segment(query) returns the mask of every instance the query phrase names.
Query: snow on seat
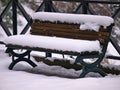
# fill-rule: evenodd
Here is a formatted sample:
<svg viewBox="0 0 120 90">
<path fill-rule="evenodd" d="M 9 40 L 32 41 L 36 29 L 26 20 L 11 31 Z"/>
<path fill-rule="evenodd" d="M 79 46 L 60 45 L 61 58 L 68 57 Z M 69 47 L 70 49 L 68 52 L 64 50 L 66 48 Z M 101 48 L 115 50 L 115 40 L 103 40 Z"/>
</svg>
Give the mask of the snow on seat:
<svg viewBox="0 0 120 90">
<path fill-rule="evenodd" d="M 16 36 L 11 36 L 6 38 L 4 41 L 5 44 L 9 46 L 13 45 L 12 46 L 12 47 L 16 46 L 27 47 L 36 48 L 39 50 L 39 48 L 43 48 L 55 50 L 62 51 L 75 52 L 79 53 L 84 52 L 94 52 L 92 51 L 100 52 L 100 45 L 99 41 L 95 40 L 97 41 L 82 40 L 72 39 L 63 38 L 55 37 L 44 36 L 30 35 L 14 35 Z"/>
</svg>

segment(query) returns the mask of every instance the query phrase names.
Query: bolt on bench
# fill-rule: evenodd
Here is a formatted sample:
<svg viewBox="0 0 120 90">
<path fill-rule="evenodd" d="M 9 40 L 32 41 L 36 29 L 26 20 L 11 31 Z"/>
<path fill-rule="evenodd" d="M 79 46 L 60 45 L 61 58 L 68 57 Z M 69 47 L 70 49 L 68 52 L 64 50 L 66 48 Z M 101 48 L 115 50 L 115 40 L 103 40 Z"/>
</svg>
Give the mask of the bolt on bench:
<svg viewBox="0 0 120 90">
<path fill-rule="evenodd" d="M 16 35 L 8 37 L 4 40 L 4 42 L 9 49 L 9 53 L 11 53 L 12 57 L 12 62 L 9 67 L 9 69 L 13 69 L 14 65 L 21 61 L 24 61 L 28 63 L 32 66 L 34 67 L 38 66 L 35 63 L 30 60 L 30 52 L 33 51 L 37 51 L 49 53 L 56 53 L 70 55 L 77 56 L 75 62 L 76 63 L 80 63 L 83 67 L 82 72 L 79 77 L 84 77 L 90 72 L 94 72 L 98 73 L 102 76 L 105 76 L 106 74 L 104 71 L 99 68 L 101 62 L 105 56 L 105 55 L 110 37 L 114 21 L 111 17 L 106 16 L 92 15 L 76 14 L 56 13 L 42 12 L 38 12 L 34 14 L 33 15 L 33 23 L 30 31 L 31 35 Z M 88 59 L 91 58 L 97 58 L 97 60 L 96 61 L 92 63 L 88 63 L 84 61 L 84 59 Z M 27 51 L 21 54 L 15 53 L 14 50 L 17 49 L 23 49 L 27 50 Z M 17 59 L 15 58 L 13 57 L 17 57 Z"/>
</svg>

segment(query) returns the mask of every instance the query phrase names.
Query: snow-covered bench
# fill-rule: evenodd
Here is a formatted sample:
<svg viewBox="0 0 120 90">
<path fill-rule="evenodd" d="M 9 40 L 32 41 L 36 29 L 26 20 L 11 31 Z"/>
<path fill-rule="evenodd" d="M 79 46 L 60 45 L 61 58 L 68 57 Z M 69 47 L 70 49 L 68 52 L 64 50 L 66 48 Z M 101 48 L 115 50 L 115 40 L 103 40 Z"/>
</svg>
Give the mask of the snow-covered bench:
<svg viewBox="0 0 120 90">
<path fill-rule="evenodd" d="M 27 62 L 34 67 L 37 66 L 35 63 L 30 60 L 30 53 L 32 50 L 45 52 L 50 53 L 58 53 L 62 54 L 73 55 L 77 56 L 75 63 L 81 63 L 81 65 L 85 66 L 83 67 L 83 71 L 80 77 L 84 77 L 87 73 L 92 72 L 96 72 L 103 76 L 107 75 L 99 68 L 100 61 L 101 62 L 102 61 L 105 55 L 111 32 L 114 21 L 113 19 L 107 16 L 90 15 L 78 14 L 74 14 L 56 13 L 42 12 L 38 12 L 34 14 L 33 15 L 33 23 L 31 27 L 32 27 L 30 31 L 32 35 L 17 35 L 11 36 L 5 39 L 4 42 L 9 49 L 9 53 L 11 53 L 13 57 L 13 60 L 9 67 L 9 69 L 12 69 L 16 63 L 20 62 L 21 61 L 25 61 Z M 94 63 L 88 64 L 82 60 L 87 58 L 98 58 Z M 18 54 L 13 51 L 15 49 L 25 49 L 28 51 L 22 54 Z M 14 57 L 19 57 L 16 59 L 14 59 Z M 28 55 L 28 58 L 24 57 Z"/>
</svg>

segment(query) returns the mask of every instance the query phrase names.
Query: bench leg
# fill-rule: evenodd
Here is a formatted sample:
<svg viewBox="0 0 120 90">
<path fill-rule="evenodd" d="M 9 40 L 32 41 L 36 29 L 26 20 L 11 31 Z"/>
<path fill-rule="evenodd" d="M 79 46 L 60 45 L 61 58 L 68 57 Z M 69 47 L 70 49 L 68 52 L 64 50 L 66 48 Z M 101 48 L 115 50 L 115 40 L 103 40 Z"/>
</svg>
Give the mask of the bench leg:
<svg viewBox="0 0 120 90">
<path fill-rule="evenodd" d="M 32 67 L 36 67 L 37 66 L 34 62 L 30 60 L 30 54 L 31 50 L 30 52 L 29 50 L 21 54 L 16 53 L 12 50 L 14 49 L 10 49 L 9 53 L 12 55 L 12 62 L 9 66 L 9 69 L 12 70 L 15 65 L 19 62 L 24 61 L 31 65 Z M 26 56 L 27 56 L 27 57 L 26 58 Z"/>
<path fill-rule="evenodd" d="M 81 78 L 85 77 L 88 73 L 92 72 L 99 73 L 102 77 L 103 75 L 103 77 L 107 75 L 103 70 L 97 67 L 92 68 L 88 68 L 86 67 L 84 68 L 83 69 L 83 70 L 79 77 Z"/>
<path fill-rule="evenodd" d="M 100 54 L 102 55 L 98 55 L 84 56 L 78 56 L 76 59 L 75 63 L 80 63 L 83 67 L 82 72 L 79 77 L 81 78 L 86 76 L 88 73 L 92 72 L 99 73 L 102 77 L 103 75 L 103 77 L 107 75 L 101 68 L 100 70 L 100 66 L 99 68 L 101 61 L 103 60 L 103 56 L 105 55 Z M 99 58 L 93 63 L 87 63 L 82 60 L 86 58 Z"/>
<path fill-rule="evenodd" d="M 30 60 L 26 58 L 19 58 L 15 60 L 9 65 L 9 69 L 12 70 L 13 68 L 18 62 L 23 61 L 27 62 L 28 63 L 33 67 L 34 67 L 38 66 Z"/>
</svg>

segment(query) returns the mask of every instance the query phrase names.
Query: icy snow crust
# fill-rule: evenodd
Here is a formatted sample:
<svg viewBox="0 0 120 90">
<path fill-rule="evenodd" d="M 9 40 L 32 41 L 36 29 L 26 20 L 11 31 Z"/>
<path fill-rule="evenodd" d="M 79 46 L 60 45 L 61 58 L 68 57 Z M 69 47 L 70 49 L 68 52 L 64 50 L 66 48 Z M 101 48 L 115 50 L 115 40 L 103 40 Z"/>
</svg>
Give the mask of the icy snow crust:
<svg viewBox="0 0 120 90">
<path fill-rule="evenodd" d="M 56 37 L 42 36 L 30 35 L 14 35 L 16 36 L 11 36 L 6 38 L 4 41 L 5 44 L 20 45 L 20 46 L 23 45 L 21 46 L 36 47 L 41 48 L 52 49 L 66 51 L 72 51 L 82 53 L 80 52 L 89 51 L 89 52 L 96 51 L 100 51 L 100 45 L 99 41 L 96 40 L 96 41 L 79 40 L 73 39 L 62 38 Z"/>
<path fill-rule="evenodd" d="M 94 15 L 78 14 L 74 14 L 62 13 L 57 13 L 49 12 L 51 13 L 47 12 L 37 12 L 35 13 L 34 13 L 32 17 L 34 20 L 47 21 L 54 22 L 69 23 L 77 24 L 81 24 L 85 26 L 86 25 L 86 27 L 80 27 L 80 29 L 85 29 L 83 28 L 87 29 L 85 28 L 89 29 L 89 28 L 88 26 L 95 27 L 95 30 L 98 30 L 98 26 L 103 26 L 105 28 L 113 23 L 115 21 L 110 17 L 106 16 Z M 87 23 L 87 25 L 85 24 Z M 89 22 L 89 26 L 88 24 Z M 94 28 L 93 29 L 94 31 Z"/>
</svg>

